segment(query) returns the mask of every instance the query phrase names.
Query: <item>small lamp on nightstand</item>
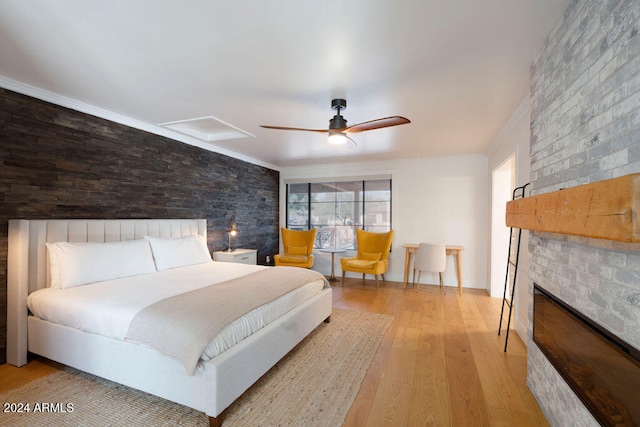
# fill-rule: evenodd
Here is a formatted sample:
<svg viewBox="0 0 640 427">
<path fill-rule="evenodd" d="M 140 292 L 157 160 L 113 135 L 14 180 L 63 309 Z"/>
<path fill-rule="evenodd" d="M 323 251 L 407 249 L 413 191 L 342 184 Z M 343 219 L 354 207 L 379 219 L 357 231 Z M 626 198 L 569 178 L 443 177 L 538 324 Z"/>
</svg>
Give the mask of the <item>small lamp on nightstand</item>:
<svg viewBox="0 0 640 427">
<path fill-rule="evenodd" d="M 227 252 L 232 252 L 234 251 L 231 246 L 231 237 L 236 235 L 238 232 L 237 228 L 235 223 L 232 223 L 231 227 L 228 230 L 228 247 L 226 251 Z"/>
</svg>

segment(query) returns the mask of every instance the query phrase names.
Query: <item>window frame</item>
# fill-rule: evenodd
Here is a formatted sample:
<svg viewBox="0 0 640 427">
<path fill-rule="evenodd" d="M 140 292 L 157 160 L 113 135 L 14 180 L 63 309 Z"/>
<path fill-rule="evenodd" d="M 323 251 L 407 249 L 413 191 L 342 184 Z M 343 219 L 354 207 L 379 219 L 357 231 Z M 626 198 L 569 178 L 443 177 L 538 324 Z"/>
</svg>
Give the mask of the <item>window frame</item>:
<svg viewBox="0 0 640 427">
<path fill-rule="evenodd" d="M 388 181 L 389 199 L 381 202 L 388 203 L 388 231 L 393 230 L 393 182 L 392 177 L 388 176 L 357 179 L 328 179 L 305 182 L 298 181 L 294 182 L 285 182 L 285 227 L 295 229 L 303 229 L 307 230 L 312 228 L 313 204 L 312 189 L 314 185 L 321 185 L 334 186 L 336 195 L 338 193 L 337 189 L 342 185 L 349 184 L 360 185 L 360 200 L 354 200 L 354 211 L 359 211 L 359 215 L 362 220 L 351 225 L 354 231 L 357 228 L 364 230 L 371 227 L 380 228 L 380 226 L 371 225 L 366 221 L 367 215 L 367 205 L 373 203 L 377 203 L 381 201 L 367 201 L 367 182 L 370 186 L 373 182 Z M 305 223 L 303 227 L 297 224 L 294 225 L 290 224 L 290 203 L 306 203 L 306 208 Z M 290 185 L 306 186 L 306 202 L 292 202 L 290 199 Z M 318 244 L 319 235 L 314 244 L 314 249 L 321 249 L 328 246 Z M 333 202 L 335 212 L 338 205 L 345 202 L 339 201 L 337 195 Z M 353 247 L 343 247 L 347 250 L 357 250 L 357 242 L 353 241 Z M 339 225 L 333 224 L 331 227 L 336 231 Z M 337 245 L 334 237 L 333 246 Z"/>
</svg>

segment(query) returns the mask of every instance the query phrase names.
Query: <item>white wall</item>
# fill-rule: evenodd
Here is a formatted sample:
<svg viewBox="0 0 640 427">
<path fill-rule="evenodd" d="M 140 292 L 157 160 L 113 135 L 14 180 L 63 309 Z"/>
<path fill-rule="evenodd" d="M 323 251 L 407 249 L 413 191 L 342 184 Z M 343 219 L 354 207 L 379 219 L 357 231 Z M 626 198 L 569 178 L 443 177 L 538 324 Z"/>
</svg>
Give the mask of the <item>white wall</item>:
<svg viewBox="0 0 640 427">
<path fill-rule="evenodd" d="M 504 163 L 507 159 L 515 153 L 516 158 L 515 187 L 521 186 L 529 182 L 530 159 L 529 154 L 530 132 L 530 120 L 531 112 L 529 95 L 522 102 L 498 136 L 492 143 L 487 151 L 488 159 L 488 167 L 491 172 Z M 514 311 L 515 315 L 511 322 L 515 324 L 516 331 L 527 343 L 528 306 L 532 296 L 528 294 L 529 268 L 528 231 L 523 230 L 522 234 L 515 299 Z M 502 281 L 501 286 L 504 286 L 504 269 L 501 273 Z"/>
<path fill-rule="evenodd" d="M 487 177 L 489 173 L 487 157 L 483 154 L 359 163 L 347 163 L 285 168 L 280 171 L 281 186 L 280 223 L 285 225 L 286 192 L 285 183 L 288 179 L 352 177 L 392 174 L 392 226 L 395 231 L 389 270 L 384 278 L 393 281 L 403 281 L 405 251 L 402 245 L 406 243 L 431 242 L 442 242 L 446 244 L 463 246 L 462 259 L 463 287 L 487 289 L 488 275 L 487 270 L 489 246 L 489 187 Z M 444 278 L 446 286 L 457 286 L 454 258 L 449 256 Z M 314 269 L 328 275 L 330 271 L 330 255 L 317 253 Z M 340 264 L 336 257 L 336 275 L 341 275 Z M 434 278 L 429 278 L 429 283 L 436 283 Z"/>
</svg>

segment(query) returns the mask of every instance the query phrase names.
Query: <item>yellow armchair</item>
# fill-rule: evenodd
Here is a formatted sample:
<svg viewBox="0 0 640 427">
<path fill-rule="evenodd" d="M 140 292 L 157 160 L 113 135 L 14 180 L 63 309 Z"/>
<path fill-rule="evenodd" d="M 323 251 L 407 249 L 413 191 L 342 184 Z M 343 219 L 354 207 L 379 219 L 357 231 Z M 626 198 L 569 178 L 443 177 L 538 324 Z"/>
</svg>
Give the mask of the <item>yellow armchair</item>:
<svg viewBox="0 0 640 427">
<path fill-rule="evenodd" d="M 317 229 L 305 230 L 300 231 L 281 228 L 283 243 L 284 253 L 280 254 L 274 255 L 274 261 L 276 266 L 291 266 L 307 268 L 312 268 L 314 260 L 313 251 Z"/>
<path fill-rule="evenodd" d="M 388 268 L 388 257 L 392 241 L 393 234 L 393 230 L 386 233 L 376 233 L 365 231 L 360 229 L 356 229 L 356 234 L 358 249 L 357 256 L 349 258 L 341 258 L 342 270 L 342 280 L 344 284 L 345 274 L 348 271 L 362 273 L 364 280 L 365 274 L 371 274 L 375 276 L 376 285 L 376 289 L 379 289 L 378 279 L 378 275 L 381 275 L 384 282 L 384 274 Z"/>
</svg>

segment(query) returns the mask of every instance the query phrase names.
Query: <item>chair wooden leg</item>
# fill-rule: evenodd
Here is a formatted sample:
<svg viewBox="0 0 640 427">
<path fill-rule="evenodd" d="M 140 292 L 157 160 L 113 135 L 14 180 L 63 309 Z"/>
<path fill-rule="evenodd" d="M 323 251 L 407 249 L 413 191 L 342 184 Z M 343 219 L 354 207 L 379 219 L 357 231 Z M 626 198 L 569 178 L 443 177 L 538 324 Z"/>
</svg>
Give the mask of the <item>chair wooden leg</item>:
<svg viewBox="0 0 640 427">
<path fill-rule="evenodd" d="M 341 285 L 344 286 L 345 276 L 346 272 L 344 269 L 342 272 L 342 276 Z"/>
<path fill-rule="evenodd" d="M 375 276 L 376 290 L 380 290 L 379 289 L 378 275 L 377 274 L 373 275 Z"/>
<path fill-rule="evenodd" d="M 442 273 L 440 271 L 439 274 L 440 286 L 443 292 L 446 293 L 443 281 Z"/>
<path fill-rule="evenodd" d="M 415 285 L 415 291 L 417 294 L 419 286 L 421 278 L 421 271 L 418 271 L 418 276 L 417 283 Z"/>
</svg>

